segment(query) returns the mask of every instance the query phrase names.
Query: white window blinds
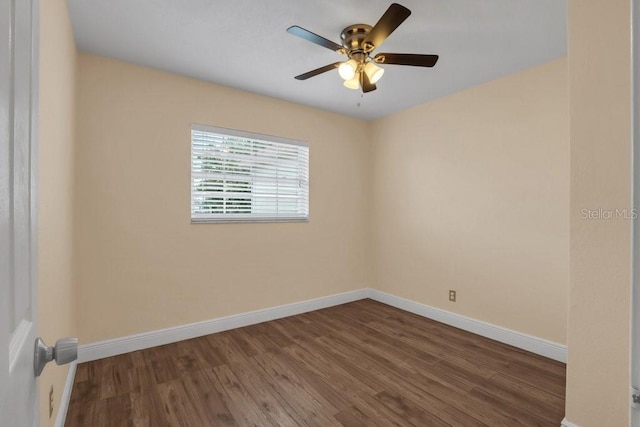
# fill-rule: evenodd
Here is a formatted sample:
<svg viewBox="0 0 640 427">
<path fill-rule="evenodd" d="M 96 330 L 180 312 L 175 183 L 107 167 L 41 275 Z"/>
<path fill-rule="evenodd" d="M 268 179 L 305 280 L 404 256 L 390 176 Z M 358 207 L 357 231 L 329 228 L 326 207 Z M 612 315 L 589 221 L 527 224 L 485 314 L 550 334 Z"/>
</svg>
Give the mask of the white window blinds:
<svg viewBox="0 0 640 427">
<path fill-rule="evenodd" d="M 308 221 L 309 211 L 309 149 L 306 144 L 296 141 L 227 129 L 217 128 L 200 125 L 192 125 L 191 139 L 192 143 L 191 158 L 191 222 L 266 221 Z"/>
</svg>

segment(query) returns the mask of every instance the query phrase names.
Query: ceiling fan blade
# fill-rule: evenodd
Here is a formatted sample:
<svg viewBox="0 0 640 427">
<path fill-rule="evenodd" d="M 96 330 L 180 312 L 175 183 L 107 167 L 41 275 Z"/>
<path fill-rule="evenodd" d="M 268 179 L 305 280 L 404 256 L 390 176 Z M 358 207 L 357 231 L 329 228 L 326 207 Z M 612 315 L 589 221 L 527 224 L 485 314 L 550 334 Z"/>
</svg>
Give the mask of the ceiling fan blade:
<svg viewBox="0 0 640 427">
<path fill-rule="evenodd" d="M 401 24 L 408 18 L 411 13 L 409 9 L 396 3 L 393 3 L 370 31 L 364 41 L 365 45 L 369 47 L 367 50 L 369 52 L 379 47 L 390 34 Z"/>
<path fill-rule="evenodd" d="M 334 69 L 338 67 L 341 63 L 339 62 L 335 62 L 337 63 L 330 64 L 323 67 L 318 68 L 295 77 L 295 79 L 300 80 L 305 80 L 307 79 Z"/>
<path fill-rule="evenodd" d="M 322 46 L 331 50 L 341 52 L 344 48 L 342 46 L 316 34 L 296 25 L 289 27 L 286 31 L 289 33 L 321 46 Z"/>
<path fill-rule="evenodd" d="M 393 53 L 379 53 L 373 58 L 376 63 L 384 64 L 404 65 L 426 67 L 432 67 L 437 63 L 439 56 L 437 55 L 405 54 Z"/>
<path fill-rule="evenodd" d="M 370 82 L 369 78 L 365 72 L 361 72 L 360 75 L 360 81 L 363 92 L 363 93 L 367 93 L 373 91 L 377 89 L 376 85 Z"/>
</svg>

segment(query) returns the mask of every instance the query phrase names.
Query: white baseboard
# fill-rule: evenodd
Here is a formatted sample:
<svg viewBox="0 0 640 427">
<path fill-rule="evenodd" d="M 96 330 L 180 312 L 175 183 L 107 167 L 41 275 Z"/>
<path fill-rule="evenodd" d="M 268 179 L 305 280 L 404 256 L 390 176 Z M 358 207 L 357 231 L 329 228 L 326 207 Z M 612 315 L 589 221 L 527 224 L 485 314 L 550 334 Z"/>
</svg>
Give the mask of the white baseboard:
<svg viewBox="0 0 640 427">
<path fill-rule="evenodd" d="M 64 427 L 69 406 L 77 366 L 77 362 L 72 362 L 69 366 L 67 377 L 63 391 L 61 395 L 60 402 L 58 407 L 58 411 L 54 426 L 57 427 Z"/>
<path fill-rule="evenodd" d="M 88 344 L 80 345 L 78 352 L 78 362 L 81 363 L 135 351 L 211 334 L 303 313 L 368 298 L 370 289 L 365 288 L 359 290 L 342 293 L 269 308 L 175 327 L 132 335 Z"/>
<path fill-rule="evenodd" d="M 369 298 L 412 313 L 480 335 L 549 358 L 566 363 L 567 357 L 567 350 L 566 346 L 536 337 L 518 332 L 492 324 L 457 314 L 373 289 L 369 290 Z"/>
<path fill-rule="evenodd" d="M 579 427 L 578 425 L 570 422 L 564 417 L 561 423 L 561 427 Z"/>
<path fill-rule="evenodd" d="M 369 298 L 412 313 L 526 350 L 546 357 L 566 363 L 567 353 L 566 346 L 447 311 L 369 288 L 299 302 L 225 317 L 103 341 L 81 345 L 79 349 L 78 362 L 81 363 L 206 335 L 286 317 L 350 302 L 362 299 Z"/>
</svg>

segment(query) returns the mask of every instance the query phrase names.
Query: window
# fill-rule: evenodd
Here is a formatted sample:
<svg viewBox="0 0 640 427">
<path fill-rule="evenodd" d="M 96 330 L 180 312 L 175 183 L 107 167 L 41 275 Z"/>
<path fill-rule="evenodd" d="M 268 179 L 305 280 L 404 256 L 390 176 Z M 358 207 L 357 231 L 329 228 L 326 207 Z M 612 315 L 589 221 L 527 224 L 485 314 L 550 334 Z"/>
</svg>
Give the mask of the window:
<svg viewBox="0 0 640 427">
<path fill-rule="evenodd" d="M 227 129 L 192 124 L 191 139 L 191 222 L 276 221 L 307 221 L 309 212 L 309 148 L 303 142 Z"/>
</svg>

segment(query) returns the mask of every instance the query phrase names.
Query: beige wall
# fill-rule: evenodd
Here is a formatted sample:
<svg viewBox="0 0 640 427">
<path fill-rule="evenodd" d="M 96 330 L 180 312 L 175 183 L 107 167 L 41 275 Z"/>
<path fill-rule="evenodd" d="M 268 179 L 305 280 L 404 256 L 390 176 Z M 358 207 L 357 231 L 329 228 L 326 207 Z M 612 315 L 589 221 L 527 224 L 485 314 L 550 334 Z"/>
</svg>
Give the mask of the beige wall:
<svg viewBox="0 0 640 427">
<path fill-rule="evenodd" d="M 603 1 L 593 0 L 569 0 L 569 67 L 571 154 L 571 243 L 568 341 L 569 353 L 566 412 L 568 420 L 581 426 L 628 426 L 629 399 L 630 245 L 630 221 L 625 219 L 582 219 L 582 209 L 629 209 L 631 205 L 630 134 L 631 77 L 630 72 L 630 4 L 628 0 Z"/>
<path fill-rule="evenodd" d="M 568 237 L 569 161 L 567 62 L 564 58 L 377 120 L 374 124 L 374 174 L 373 219 L 375 283 L 381 290 L 450 311 L 560 343 L 565 343 L 568 275 Z M 448 289 L 457 290 L 457 303 L 448 302 Z"/>
<path fill-rule="evenodd" d="M 370 123 L 82 53 L 79 58 L 78 153 L 76 191 L 79 334 L 84 343 L 238 313 L 369 286 L 559 343 L 565 343 L 568 270 L 568 103 L 565 58 Z M 311 144 L 311 222 L 307 224 L 189 224 L 189 122 L 196 122 L 306 140 Z M 447 303 L 447 289 L 458 290 L 458 303 Z"/>
<path fill-rule="evenodd" d="M 371 286 L 368 251 L 370 174 L 369 129 L 365 122 L 257 95 L 82 53 L 79 57 L 76 226 L 79 338 L 85 343 L 194 322 L 313 298 Z M 310 222 L 277 224 L 190 224 L 190 122 L 213 125 L 303 140 L 310 144 Z"/>
<path fill-rule="evenodd" d="M 75 297 L 73 271 L 73 219 L 74 139 L 76 52 L 65 0 L 41 0 L 40 32 L 39 155 L 39 224 L 38 228 L 39 286 L 39 333 L 50 346 L 59 338 L 75 335 Z M 53 425 L 67 373 L 68 368 L 49 363 L 39 380 L 41 425 Z M 54 406 L 56 410 L 49 420 L 48 408 L 49 388 L 54 385 Z"/>
</svg>

